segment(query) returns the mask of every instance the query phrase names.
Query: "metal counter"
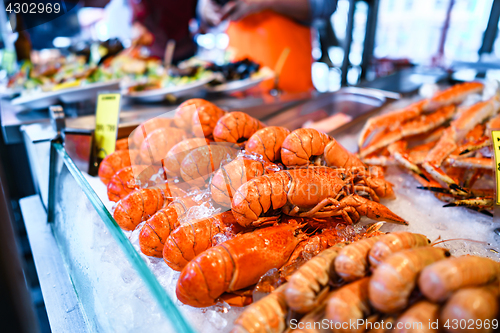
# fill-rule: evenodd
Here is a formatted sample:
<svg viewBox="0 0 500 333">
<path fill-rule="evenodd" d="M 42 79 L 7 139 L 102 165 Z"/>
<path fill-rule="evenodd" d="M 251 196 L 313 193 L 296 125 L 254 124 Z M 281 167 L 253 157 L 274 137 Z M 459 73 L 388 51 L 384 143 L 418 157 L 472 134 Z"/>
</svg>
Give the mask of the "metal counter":
<svg viewBox="0 0 500 333">
<path fill-rule="evenodd" d="M 231 111 L 243 111 L 254 117 L 261 119 L 294 106 L 317 95 L 316 93 L 302 93 L 298 94 L 283 94 L 276 97 L 268 94 L 242 94 L 233 96 L 208 96 L 207 99 L 224 109 Z M 41 124 L 50 122 L 48 110 L 27 110 L 17 106 L 13 106 L 7 99 L 0 99 L 0 117 L 3 135 L 6 144 L 22 143 L 23 139 L 20 129 L 21 126 L 37 123 Z M 125 101 L 120 114 L 120 127 L 136 126 L 143 121 L 173 110 L 184 100 L 180 99 L 174 104 L 134 104 L 129 101 Z M 92 113 L 95 109 L 95 104 L 92 100 L 78 105 L 81 109 L 75 111 L 75 105 L 64 106 L 67 117 L 66 124 L 68 128 L 82 129 L 93 129 L 95 125 L 95 117 Z"/>
</svg>

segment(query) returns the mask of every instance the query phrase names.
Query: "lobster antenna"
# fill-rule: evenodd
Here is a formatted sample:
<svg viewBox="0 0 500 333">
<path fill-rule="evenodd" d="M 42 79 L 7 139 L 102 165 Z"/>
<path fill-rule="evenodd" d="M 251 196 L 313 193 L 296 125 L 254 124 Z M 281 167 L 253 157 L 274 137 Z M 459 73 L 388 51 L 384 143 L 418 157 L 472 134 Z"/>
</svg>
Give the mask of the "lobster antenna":
<svg viewBox="0 0 500 333">
<path fill-rule="evenodd" d="M 438 241 L 436 240 L 435 242 L 431 243 L 431 246 L 434 246 L 438 244 L 447 242 L 452 241 L 456 241 L 460 240 L 465 241 L 477 243 L 490 246 L 492 244 L 482 241 L 475 240 L 463 238 L 453 238 L 455 239 L 450 239 Z"/>
</svg>

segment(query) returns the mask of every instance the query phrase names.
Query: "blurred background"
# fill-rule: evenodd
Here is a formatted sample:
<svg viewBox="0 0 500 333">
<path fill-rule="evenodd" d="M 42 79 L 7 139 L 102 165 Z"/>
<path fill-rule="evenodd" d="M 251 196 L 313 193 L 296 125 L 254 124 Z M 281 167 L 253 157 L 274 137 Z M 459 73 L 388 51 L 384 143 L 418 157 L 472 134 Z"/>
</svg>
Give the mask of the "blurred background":
<svg viewBox="0 0 500 333">
<path fill-rule="evenodd" d="M 320 92 L 338 90 L 341 86 L 357 84 L 391 74 L 402 68 L 418 66 L 424 68 L 460 69 L 459 77 L 475 77 L 479 67 L 471 65 L 478 62 L 497 63 L 500 47 L 498 36 L 498 1 L 488 0 L 370 0 L 366 1 L 338 0 L 335 12 L 326 20 L 316 20 L 310 22 L 312 37 L 312 56 L 314 60 L 311 69 L 314 86 Z M 85 43 L 119 39 L 125 48 L 130 47 L 134 37 L 132 2 L 140 5 L 140 0 L 118 0 L 104 1 L 94 0 L 79 3 L 73 9 L 63 16 L 20 33 L 12 33 L 8 20 L 15 19 L 14 15 L 3 15 L 0 60 L 1 65 L 0 78 L 6 78 L 8 71 L 15 71 L 12 53 L 28 46 L 34 51 L 35 57 L 48 57 L 52 49 L 64 50 L 84 47 Z M 197 14 L 193 13 L 193 18 L 189 20 L 189 31 L 196 45 L 196 55 L 201 59 L 219 64 L 226 62 L 231 56 L 226 21 L 212 28 L 204 23 Z M 487 77 L 498 78 L 498 69 L 487 70 Z M 92 5 L 104 6 L 99 8 Z"/>
</svg>

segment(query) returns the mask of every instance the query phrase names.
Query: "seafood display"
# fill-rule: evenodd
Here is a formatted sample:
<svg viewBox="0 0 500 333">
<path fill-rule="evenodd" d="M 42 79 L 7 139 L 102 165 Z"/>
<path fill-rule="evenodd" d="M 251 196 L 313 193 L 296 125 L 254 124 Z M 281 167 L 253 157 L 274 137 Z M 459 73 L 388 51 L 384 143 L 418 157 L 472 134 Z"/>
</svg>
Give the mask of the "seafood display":
<svg viewBox="0 0 500 333">
<path fill-rule="evenodd" d="M 376 237 L 380 224 L 370 228 L 359 227 L 354 235 L 344 235 L 341 228 L 358 223 L 362 215 L 374 220 L 405 225 L 406 221 L 385 207 L 381 201 L 394 198 L 393 186 L 385 181 L 381 169 L 374 172 L 329 136 L 312 129 L 302 129 L 291 132 L 285 128 L 270 127 L 242 112 L 224 112 L 211 103 L 198 98 L 181 104 L 172 121 L 159 118 L 141 124 L 129 137 L 129 147 L 140 148 L 118 150 L 106 158 L 100 168 L 103 181 L 108 183 L 108 197 L 117 202 L 112 215 L 123 230 L 131 231 L 140 226 L 139 243 L 141 251 L 148 256 L 163 258 L 168 267 L 181 272 L 177 286 L 177 296 L 180 301 L 194 307 L 208 307 L 222 301 L 241 307 L 252 302 L 252 289 L 269 270 L 276 270 L 280 281 L 285 279 L 303 263 L 323 250 L 354 239 Z M 190 217 L 196 209 L 211 209 L 212 213 L 201 218 Z M 121 156 L 129 153 L 134 157 L 126 160 Z M 293 157 L 306 155 L 301 161 Z"/>
<path fill-rule="evenodd" d="M 116 202 L 112 215 L 123 230 L 137 232 L 140 251 L 146 256 L 164 259 L 160 263 L 179 273 L 174 290 L 178 301 L 192 308 L 245 307 L 232 326 L 233 332 L 323 332 L 315 323 L 328 323 L 327 331 L 342 332 L 387 331 L 466 331 L 457 322 L 465 321 L 481 332 L 491 332 L 498 327 L 500 264 L 490 259 L 473 255 L 459 256 L 438 244 L 452 240 L 432 241 L 426 234 L 406 231 L 384 232 L 383 222 L 399 226 L 401 231 L 420 221 L 386 207 L 399 193 L 386 173 L 397 166 L 411 174 L 421 185 L 416 191 L 431 191 L 448 206 L 463 206 L 487 214 L 493 205 L 493 189 L 484 184 L 492 177 L 490 129 L 496 128 L 500 110 L 500 94 L 474 104 L 469 97 L 482 92 L 483 84 L 474 82 L 452 86 L 405 108 L 368 119 L 360 135 L 358 153 L 350 151 L 332 136 L 308 127 L 293 131 L 277 126 L 269 126 L 242 112 L 225 112 L 212 103 L 200 99 L 188 100 L 181 105 L 172 120 L 145 121 L 129 138 L 128 144 L 106 158 L 99 169 L 99 176 L 107 186 L 109 199 Z M 377 330 L 381 323 L 392 326 L 384 330 Z"/>
</svg>

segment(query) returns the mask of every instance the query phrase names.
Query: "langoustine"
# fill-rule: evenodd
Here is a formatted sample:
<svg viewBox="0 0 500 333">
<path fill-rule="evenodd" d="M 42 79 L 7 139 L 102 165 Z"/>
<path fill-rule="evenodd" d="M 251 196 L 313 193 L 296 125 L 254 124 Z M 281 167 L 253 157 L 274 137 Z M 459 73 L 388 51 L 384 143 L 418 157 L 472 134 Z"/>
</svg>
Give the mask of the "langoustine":
<svg viewBox="0 0 500 333">
<path fill-rule="evenodd" d="M 369 252 L 369 260 L 371 267 L 376 267 L 379 265 L 393 253 L 406 249 L 426 246 L 431 243 L 427 237 L 421 234 L 406 232 L 395 232 L 383 236 L 372 246 Z"/>
<path fill-rule="evenodd" d="M 499 310 L 498 296 L 500 291 L 498 284 L 493 284 L 482 287 L 468 288 L 460 289 L 452 295 L 443 307 L 439 318 L 447 332 L 466 332 L 472 329 L 479 332 L 486 333 L 493 331 L 493 322 L 497 317 Z"/>
<path fill-rule="evenodd" d="M 416 333 L 435 332 L 439 332 L 439 324 L 438 326 L 439 312 L 440 308 L 438 304 L 435 304 L 426 300 L 422 300 L 410 306 L 407 310 L 403 312 L 394 325 L 394 332 L 403 333 Z"/>
<path fill-rule="evenodd" d="M 368 295 L 369 278 L 366 277 L 344 286 L 330 294 L 327 299 L 326 316 L 336 329 L 335 332 L 348 333 L 363 332 L 365 329 L 364 325 L 358 325 L 358 320 L 362 320 L 369 316 L 372 312 Z M 350 325 L 353 321 L 357 325 Z M 349 323 L 349 325 L 345 325 L 345 323 Z"/>
<path fill-rule="evenodd" d="M 323 251 L 308 261 L 302 266 L 289 278 L 286 289 L 284 291 L 287 302 L 292 309 L 301 313 L 306 313 L 312 310 L 320 304 L 327 295 L 329 288 L 327 288 L 329 280 L 336 280 L 337 276 L 334 267 L 334 262 L 342 248 L 345 247 L 346 243 L 340 243 Z"/>
<path fill-rule="evenodd" d="M 288 307 L 285 299 L 284 292 L 287 284 L 284 284 L 270 294 L 258 301 L 248 306 L 235 321 L 231 333 L 255 333 L 259 332 L 280 333 L 284 331 L 286 327 L 286 316 L 288 312 Z"/>
<path fill-rule="evenodd" d="M 408 306 L 409 298 L 417 283 L 418 275 L 426 266 L 444 259 L 450 255 L 448 251 L 444 249 L 435 247 L 421 247 L 418 248 L 400 251 L 392 255 L 377 267 L 371 277 L 369 291 L 370 301 L 374 308 L 385 313 L 392 313 L 402 310 Z"/>
<path fill-rule="evenodd" d="M 425 268 L 420 275 L 418 282 L 419 287 L 422 293 L 429 299 L 435 302 L 441 302 L 446 300 L 455 291 L 461 288 L 468 287 L 480 286 L 500 281 L 500 264 L 490 259 L 473 256 L 463 256 L 452 258 L 438 262 Z"/>
</svg>

